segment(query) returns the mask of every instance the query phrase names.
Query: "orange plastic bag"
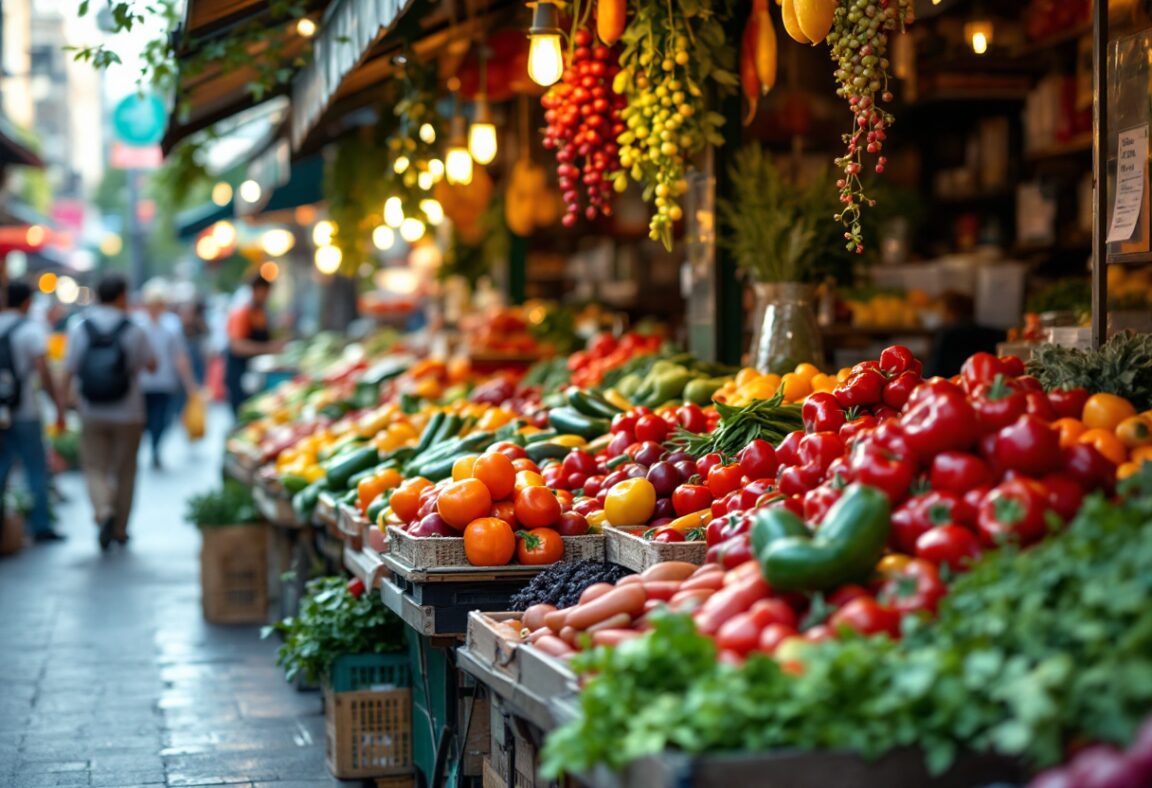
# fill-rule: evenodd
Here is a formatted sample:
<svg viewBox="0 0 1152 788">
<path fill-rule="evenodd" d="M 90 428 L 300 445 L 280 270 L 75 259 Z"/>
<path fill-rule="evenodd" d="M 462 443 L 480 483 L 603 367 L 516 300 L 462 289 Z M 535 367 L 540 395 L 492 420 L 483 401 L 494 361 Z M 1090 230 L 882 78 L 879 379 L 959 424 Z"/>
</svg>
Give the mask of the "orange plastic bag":
<svg viewBox="0 0 1152 788">
<path fill-rule="evenodd" d="M 206 416 L 204 400 L 199 391 L 189 394 L 182 416 L 182 421 L 190 441 L 196 441 L 204 438 Z"/>
</svg>

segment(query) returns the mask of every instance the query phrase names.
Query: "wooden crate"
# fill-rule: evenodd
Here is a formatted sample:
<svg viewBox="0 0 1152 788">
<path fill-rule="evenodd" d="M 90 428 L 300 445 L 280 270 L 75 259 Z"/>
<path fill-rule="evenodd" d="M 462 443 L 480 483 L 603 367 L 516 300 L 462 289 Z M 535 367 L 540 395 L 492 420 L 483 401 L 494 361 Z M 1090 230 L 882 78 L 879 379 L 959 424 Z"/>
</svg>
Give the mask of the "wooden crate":
<svg viewBox="0 0 1152 788">
<path fill-rule="evenodd" d="M 622 527 L 604 526 L 604 533 L 606 540 L 605 547 L 606 561 L 618 564 L 634 571 L 640 572 L 655 564 L 667 561 L 682 561 L 699 565 L 703 564 L 707 550 L 707 545 L 704 541 L 672 543 L 661 543 L 643 539 L 641 535 L 648 526 L 626 526 Z"/>
<path fill-rule="evenodd" d="M 343 536 L 344 540 L 356 550 L 362 549 L 364 542 L 364 526 L 368 524 L 367 518 L 357 508 L 340 502 L 336 507 L 336 525 Z"/>
<path fill-rule="evenodd" d="M 336 693 L 330 687 L 324 687 L 326 740 L 326 758 L 329 769 L 336 778 L 347 779 L 410 775 L 412 771 L 411 692 L 410 688 L 370 689 Z"/>
<path fill-rule="evenodd" d="M 267 528 L 263 523 L 202 528 L 201 573 L 202 607 L 205 619 L 212 623 L 233 624 L 243 623 L 250 624 L 265 622 L 268 609 L 267 581 L 268 577 Z"/>
<path fill-rule="evenodd" d="M 472 566 L 467 560 L 463 537 L 414 537 L 397 527 L 391 525 L 387 529 L 391 553 L 417 569 L 425 569 L 437 567 Z M 605 537 L 598 535 L 562 537 L 565 551 L 562 560 L 590 560 L 603 561 L 605 557 Z M 499 569 L 504 567 L 485 567 L 489 569 Z"/>
</svg>

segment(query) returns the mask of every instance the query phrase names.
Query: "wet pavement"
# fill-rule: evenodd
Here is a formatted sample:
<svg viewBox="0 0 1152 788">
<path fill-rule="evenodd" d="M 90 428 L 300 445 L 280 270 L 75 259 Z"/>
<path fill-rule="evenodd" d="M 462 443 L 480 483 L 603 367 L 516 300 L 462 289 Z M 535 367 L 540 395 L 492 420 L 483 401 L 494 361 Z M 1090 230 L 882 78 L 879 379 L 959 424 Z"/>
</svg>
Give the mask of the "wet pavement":
<svg viewBox="0 0 1152 788">
<path fill-rule="evenodd" d="M 64 474 L 58 484 L 68 501 L 58 507 L 58 529 L 70 537 L 66 543 L 28 547 L 15 557 L 0 559 L 0 787 L 33 788 L 40 786 L 265 786 L 279 788 L 348 785 L 330 777 L 324 762 L 324 724 L 319 693 L 297 693 L 274 664 L 275 640 L 261 641 L 258 626 L 217 626 L 204 623 L 200 610 L 198 530 L 182 521 L 185 496 L 217 484 L 223 414 L 214 414 L 211 438 L 189 448 L 177 427 L 166 443 L 167 470 L 153 471 L 142 459 L 129 545 L 100 554 L 80 474 Z"/>
</svg>

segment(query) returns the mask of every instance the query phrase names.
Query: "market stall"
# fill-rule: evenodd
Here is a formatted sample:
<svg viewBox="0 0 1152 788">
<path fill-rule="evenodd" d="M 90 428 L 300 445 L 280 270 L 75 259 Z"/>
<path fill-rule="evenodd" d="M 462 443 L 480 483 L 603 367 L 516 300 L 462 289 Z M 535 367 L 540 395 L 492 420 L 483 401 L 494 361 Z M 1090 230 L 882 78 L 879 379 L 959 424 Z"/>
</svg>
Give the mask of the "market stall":
<svg viewBox="0 0 1152 788">
<path fill-rule="evenodd" d="M 425 323 L 350 363 L 326 361 L 251 403 L 229 446 L 226 473 L 254 488 L 257 505 L 294 558 L 297 579 L 344 573 L 406 633 L 411 779 L 422 785 L 953 785 L 1138 785 L 1151 778 L 1144 529 L 1152 499 L 1152 347 L 1147 334 L 1107 330 L 1110 305 L 1147 315 L 1146 274 L 1103 265 L 1147 262 L 1146 90 L 1145 86 L 1147 6 L 1114 8 L 1111 44 L 1107 4 L 1071 3 L 1031 2 L 1027 13 L 988 17 L 961 3 L 769 2 L 694 5 L 539 2 L 525 45 L 515 9 L 342 4 L 294 85 L 288 139 L 299 156 L 330 144 L 327 203 L 311 231 L 319 282 L 360 278 L 370 290 L 424 301 Z M 1062 326 L 1068 289 L 1058 281 L 1097 251 L 1087 316 Z M 1112 143 L 1137 162 L 1091 199 Z M 334 38 L 355 27 L 358 57 L 338 56 Z M 1096 55 L 1095 90 L 1083 91 L 1088 51 Z M 1106 114 L 1113 87 L 1123 94 L 1115 125 Z M 910 207 L 881 183 L 913 188 Z M 1043 769 L 1070 761 L 1069 772 L 1037 777 Z"/>
</svg>

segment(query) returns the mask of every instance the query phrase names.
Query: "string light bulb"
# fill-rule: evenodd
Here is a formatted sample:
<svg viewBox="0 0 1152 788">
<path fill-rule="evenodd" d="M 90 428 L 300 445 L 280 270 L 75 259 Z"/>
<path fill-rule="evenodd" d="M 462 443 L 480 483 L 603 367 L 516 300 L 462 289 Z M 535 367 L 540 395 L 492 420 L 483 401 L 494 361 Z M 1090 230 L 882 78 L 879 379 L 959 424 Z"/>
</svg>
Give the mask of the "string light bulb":
<svg viewBox="0 0 1152 788">
<path fill-rule="evenodd" d="M 383 218 L 386 225 L 392 228 L 399 228 L 404 219 L 403 205 L 399 197 L 393 196 L 387 199 L 384 205 L 383 212 Z"/>
<path fill-rule="evenodd" d="M 978 55 L 983 55 L 987 52 L 993 41 L 993 25 L 990 19 L 976 19 L 965 24 L 964 28 L 965 36 L 974 53 Z"/>
<path fill-rule="evenodd" d="M 321 220 L 314 225 L 312 229 L 312 239 L 315 246 L 320 247 L 331 245 L 337 228 L 335 224 L 329 220 Z"/>
<path fill-rule="evenodd" d="M 419 205 L 425 216 L 429 224 L 436 226 L 440 225 L 443 221 L 445 217 L 443 208 L 440 202 L 435 199 L 425 199 L 420 201 Z"/>
<path fill-rule="evenodd" d="M 484 95 L 480 94 L 476 99 L 474 119 L 469 128 L 468 137 L 468 149 L 472 158 L 480 165 L 488 165 L 495 159 L 498 147 L 496 128 L 492 120 L 488 103 Z"/>
<path fill-rule="evenodd" d="M 411 217 L 407 217 L 402 222 L 399 229 L 399 233 L 402 239 L 410 244 L 420 240 L 424 235 L 426 231 L 425 224 L 418 219 Z"/>
<path fill-rule="evenodd" d="M 528 59 L 528 72 L 531 79 L 541 86 L 548 87 L 559 81 L 563 72 L 563 60 L 558 8 L 548 0 L 538 0 L 533 15 L 532 25 L 529 31 L 530 45 Z"/>
<path fill-rule="evenodd" d="M 467 185 L 471 183 L 473 174 L 473 159 L 468 149 L 463 117 L 457 114 L 452 121 L 452 132 L 449 138 L 445 158 L 445 172 L 448 183 L 455 185 Z"/>
<path fill-rule="evenodd" d="M 331 275 L 335 273 L 339 270 L 342 260 L 342 252 L 337 246 L 324 246 L 317 249 L 314 254 L 314 262 L 315 266 L 319 272 L 325 275 Z"/>
<path fill-rule="evenodd" d="M 427 144 L 431 144 L 435 143 L 437 137 L 435 128 L 431 124 L 426 122 L 421 125 L 418 131 L 420 139 Z"/>
<path fill-rule="evenodd" d="M 392 228 L 385 225 L 381 225 L 374 228 L 372 235 L 372 241 L 375 247 L 381 251 L 386 251 L 392 248 L 395 243 L 395 234 Z"/>
<path fill-rule="evenodd" d="M 410 161 L 407 156 L 400 155 L 395 161 L 393 167 L 395 174 L 402 174 L 410 167 Z"/>
</svg>

